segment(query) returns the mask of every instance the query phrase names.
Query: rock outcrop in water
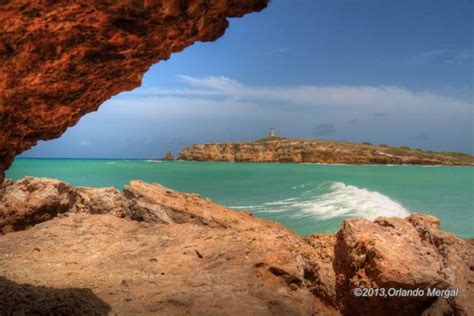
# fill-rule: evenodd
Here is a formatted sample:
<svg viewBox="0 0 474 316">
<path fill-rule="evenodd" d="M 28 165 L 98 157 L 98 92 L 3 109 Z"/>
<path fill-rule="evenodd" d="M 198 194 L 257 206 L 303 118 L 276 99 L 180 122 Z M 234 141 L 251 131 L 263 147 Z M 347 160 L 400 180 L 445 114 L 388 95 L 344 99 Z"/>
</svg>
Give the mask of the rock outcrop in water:
<svg viewBox="0 0 474 316">
<path fill-rule="evenodd" d="M 369 144 L 359 144 L 344 142 L 317 140 L 294 140 L 281 138 L 276 140 L 269 140 L 241 143 L 213 143 L 193 145 L 183 149 L 179 153 L 178 159 L 184 160 L 207 161 L 248 162 L 276 162 L 346 164 L 404 164 L 427 165 L 474 165 L 474 157 L 460 153 L 438 153 L 415 150 L 405 147 L 374 146 Z"/>
<path fill-rule="evenodd" d="M 168 150 L 165 155 L 164 160 L 171 161 L 175 160 L 174 159 L 174 157 L 171 151 L 169 150 Z"/>
<path fill-rule="evenodd" d="M 16 182 L 6 181 L 0 190 L 0 226 L 5 234 L 0 236 L 0 313 L 78 314 L 82 313 L 155 314 L 178 315 L 186 314 L 253 315 L 363 315 L 372 314 L 395 315 L 474 315 L 474 243 L 440 230 L 438 220 L 432 216 L 414 214 L 405 219 L 380 217 L 373 222 L 361 219 L 346 219 L 337 234 L 319 234 L 300 236 L 275 222 L 252 217 L 250 213 L 232 211 L 198 195 L 180 193 L 159 185 L 133 181 L 121 193 L 114 189 L 77 188 L 58 180 L 26 178 Z M 439 289 L 458 288 L 458 296 L 450 298 L 423 297 L 356 297 L 351 293 L 354 287 L 421 289 L 435 288 Z"/>
<path fill-rule="evenodd" d="M 247 13 L 262 10 L 266 5 L 268 0 L 104 0 L 58 1 L 2 0 L 0 4 L 0 184 L 3 180 L 3 171 L 7 169 L 15 156 L 35 145 L 37 141 L 57 138 L 69 127 L 75 125 L 84 114 L 96 110 L 105 101 L 115 94 L 132 89 L 140 85 L 143 75 L 151 65 L 169 58 L 172 53 L 180 51 L 197 41 L 213 41 L 223 35 L 228 24 L 227 17 L 239 17 Z"/>
</svg>

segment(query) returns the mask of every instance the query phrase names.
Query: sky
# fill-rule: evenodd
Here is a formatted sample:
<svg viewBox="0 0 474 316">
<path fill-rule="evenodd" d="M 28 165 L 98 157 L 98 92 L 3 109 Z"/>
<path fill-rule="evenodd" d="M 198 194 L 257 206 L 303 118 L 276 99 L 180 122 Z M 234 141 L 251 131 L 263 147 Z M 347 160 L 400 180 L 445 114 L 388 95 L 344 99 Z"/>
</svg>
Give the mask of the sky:
<svg viewBox="0 0 474 316">
<path fill-rule="evenodd" d="M 265 11 L 230 20 L 230 25 L 223 37 L 212 43 L 197 43 L 150 68 L 145 75 L 141 87 L 118 95 L 105 102 L 98 111 L 84 116 L 76 126 L 57 139 L 41 143 L 21 156 L 27 157 L 122 158 L 160 158 L 169 148 L 175 153 L 181 148 L 194 143 L 240 141 L 248 141 L 266 136 L 270 127 L 274 127 L 278 135 L 287 137 L 338 140 L 398 146 L 406 145 L 429 150 L 474 153 L 473 48 L 473 22 L 474 2 L 470 0 L 419 0 L 415 1 L 343 0 L 273 0 Z"/>
</svg>

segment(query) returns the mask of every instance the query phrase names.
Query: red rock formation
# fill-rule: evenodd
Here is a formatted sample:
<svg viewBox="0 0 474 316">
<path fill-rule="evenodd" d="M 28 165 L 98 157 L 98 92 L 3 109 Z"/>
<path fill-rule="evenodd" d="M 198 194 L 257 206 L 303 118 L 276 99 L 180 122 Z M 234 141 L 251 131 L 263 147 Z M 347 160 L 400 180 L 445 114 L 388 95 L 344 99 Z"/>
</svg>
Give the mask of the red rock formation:
<svg viewBox="0 0 474 316">
<path fill-rule="evenodd" d="M 59 137 L 67 128 L 76 124 L 83 114 L 96 110 L 106 100 L 120 92 L 130 90 L 140 85 L 143 75 L 151 65 L 169 58 L 172 53 L 180 51 L 197 41 L 212 41 L 223 35 L 228 24 L 227 17 L 239 17 L 247 13 L 261 10 L 266 6 L 267 0 L 88 0 L 75 1 L 36 0 L 2 0 L 0 4 L 0 184 L 3 180 L 3 170 L 7 169 L 15 156 L 35 145 L 38 140 L 46 140 Z"/>
<path fill-rule="evenodd" d="M 380 217 L 373 222 L 360 219 L 346 219 L 337 234 L 300 236 L 277 223 L 227 209 L 195 194 L 183 194 L 159 185 L 133 181 L 120 193 L 114 189 L 75 188 L 58 180 L 27 178 L 16 182 L 6 181 L 0 193 L 0 226 L 4 232 L 24 229 L 28 225 L 18 226 L 11 223 L 28 223 L 29 229 L 0 235 L 0 314 L 49 314 L 61 311 L 65 314 L 94 314 L 106 312 L 129 315 L 141 314 L 256 315 L 419 315 L 474 315 L 474 243 L 442 231 L 436 217 L 414 214 L 405 219 Z M 458 297 L 357 297 L 352 294 L 355 287 L 422 289 L 459 288 Z M 43 217 L 44 210 L 62 209 L 63 213 L 49 212 L 50 218 Z"/>
</svg>

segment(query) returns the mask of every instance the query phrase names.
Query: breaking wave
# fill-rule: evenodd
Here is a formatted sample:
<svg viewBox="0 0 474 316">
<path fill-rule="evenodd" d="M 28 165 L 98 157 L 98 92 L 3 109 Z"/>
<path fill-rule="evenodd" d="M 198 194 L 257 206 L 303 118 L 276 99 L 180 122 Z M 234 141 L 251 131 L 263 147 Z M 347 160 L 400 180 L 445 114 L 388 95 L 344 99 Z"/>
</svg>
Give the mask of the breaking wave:
<svg viewBox="0 0 474 316">
<path fill-rule="evenodd" d="M 330 185 L 331 191 L 318 197 L 312 201 L 300 202 L 296 207 L 300 209 L 301 214 L 305 214 L 316 215 L 322 219 L 326 219 L 336 217 L 356 216 L 366 218 L 372 220 L 379 216 L 392 216 L 405 217 L 409 215 L 409 211 L 398 202 L 392 199 L 387 196 L 376 191 L 370 191 L 364 188 L 359 188 L 355 186 L 349 185 L 339 182 L 335 182 Z"/>
<path fill-rule="evenodd" d="M 324 194 L 318 194 L 324 188 L 320 187 L 314 190 L 303 192 L 299 197 L 286 199 L 273 202 L 265 203 L 261 205 L 241 206 L 233 207 L 237 209 L 248 209 L 257 212 L 273 213 L 290 212 L 292 216 L 298 217 L 309 216 L 314 216 L 320 219 L 328 219 L 338 217 L 348 217 L 353 216 L 360 217 L 372 220 L 379 216 L 390 216 L 405 217 L 409 215 L 409 211 L 398 202 L 379 192 L 375 191 L 371 191 L 351 185 L 347 185 L 341 182 L 333 182 L 327 187 Z"/>
</svg>

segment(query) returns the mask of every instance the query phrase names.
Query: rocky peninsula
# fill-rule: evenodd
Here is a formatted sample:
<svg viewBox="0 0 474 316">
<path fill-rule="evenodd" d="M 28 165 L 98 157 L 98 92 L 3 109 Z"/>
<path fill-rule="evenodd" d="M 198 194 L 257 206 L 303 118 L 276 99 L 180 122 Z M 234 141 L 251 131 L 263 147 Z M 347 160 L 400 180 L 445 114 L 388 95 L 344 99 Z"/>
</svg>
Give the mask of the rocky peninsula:
<svg viewBox="0 0 474 316">
<path fill-rule="evenodd" d="M 418 165 L 459 165 L 474 166 L 474 157 L 466 154 L 450 152 L 431 152 L 405 147 L 391 147 L 387 145 L 374 145 L 367 143 L 359 144 L 346 142 L 323 140 L 311 140 L 289 139 L 277 137 L 269 137 L 251 142 L 221 143 L 210 143 L 193 145 L 183 149 L 179 152 L 178 159 L 184 160 L 207 161 L 246 162 L 260 163 L 267 162 L 312 163 L 339 164 L 394 164 L 399 165 L 403 164 Z"/>
<path fill-rule="evenodd" d="M 133 181 L 120 192 L 113 188 L 93 188 L 75 187 L 58 180 L 27 177 L 15 182 L 6 180 L 0 189 L 0 305 L 0 314 L 57 314 L 184 315 L 369 315 L 474 315 L 474 243 L 441 230 L 438 219 L 428 215 L 413 214 L 404 219 L 380 217 L 373 222 L 362 219 L 345 219 L 335 234 L 298 235 L 276 222 L 253 217 L 249 212 L 233 211 L 195 194 L 180 193 L 160 185 Z M 448 298 L 423 295 L 419 297 L 355 297 L 352 290 L 358 287 L 412 289 L 458 289 L 458 296 Z"/>
</svg>

